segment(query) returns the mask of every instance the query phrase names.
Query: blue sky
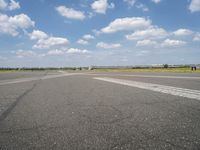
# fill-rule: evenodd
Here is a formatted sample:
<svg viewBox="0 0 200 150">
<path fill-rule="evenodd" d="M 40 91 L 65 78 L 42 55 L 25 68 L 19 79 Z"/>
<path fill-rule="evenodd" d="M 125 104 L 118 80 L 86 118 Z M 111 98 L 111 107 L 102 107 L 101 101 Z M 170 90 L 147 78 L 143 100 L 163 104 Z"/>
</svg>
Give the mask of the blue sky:
<svg viewBox="0 0 200 150">
<path fill-rule="evenodd" d="M 0 0 L 0 67 L 53 67 L 76 66 L 103 65 L 141 65 L 162 64 L 166 63 L 171 64 L 187 64 L 200 63 L 200 0 L 27 0 Z"/>
</svg>

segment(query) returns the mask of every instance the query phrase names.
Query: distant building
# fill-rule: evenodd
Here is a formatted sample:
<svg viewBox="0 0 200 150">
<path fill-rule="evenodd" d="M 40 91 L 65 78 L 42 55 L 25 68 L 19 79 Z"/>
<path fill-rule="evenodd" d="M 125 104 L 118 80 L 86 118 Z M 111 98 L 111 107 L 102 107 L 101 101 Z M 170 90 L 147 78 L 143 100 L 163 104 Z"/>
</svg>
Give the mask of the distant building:
<svg viewBox="0 0 200 150">
<path fill-rule="evenodd" d="M 88 70 L 92 70 L 93 68 L 93 66 L 89 66 L 88 69 Z"/>
</svg>

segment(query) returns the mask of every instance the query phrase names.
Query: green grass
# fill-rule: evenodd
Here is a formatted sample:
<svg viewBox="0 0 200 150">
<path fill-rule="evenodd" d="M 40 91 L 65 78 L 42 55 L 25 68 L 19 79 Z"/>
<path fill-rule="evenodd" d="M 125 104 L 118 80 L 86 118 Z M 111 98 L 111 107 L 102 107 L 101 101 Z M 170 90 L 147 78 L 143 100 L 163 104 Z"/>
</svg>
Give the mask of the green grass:
<svg viewBox="0 0 200 150">
<path fill-rule="evenodd" d="M 148 68 L 142 69 L 144 68 L 138 69 L 130 69 L 122 68 L 120 69 L 94 69 L 94 71 L 101 72 L 165 72 L 180 73 L 200 73 L 200 69 L 198 69 L 195 71 L 191 71 L 191 68 Z"/>
<path fill-rule="evenodd" d="M 181 67 L 179 68 L 139 68 L 135 69 L 134 67 L 134 69 L 124 68 L 108 69 L 99 69 L 89 70 L 91 71 L 87 70 L 64 70 L 62 71 L 71 72 L 164 72 L 181 73 L 200 73 L 200 69 L 198 69 L 195 71 L 191 71 L 191 68 L 189 67 Z M 10 72 L 27 71 L 31 71 L 29 70 L 7 70 L 2 69 L 1 71 L 0 69 L 0 73 L 3 72 Z M 44 70 L 47 71 L 49 70 Z"/>
<path fill-rule="evenodd" d="M 0 72 L 15 72 L 19 70 L 17 70 L 0 70 Z"/>
</svg>

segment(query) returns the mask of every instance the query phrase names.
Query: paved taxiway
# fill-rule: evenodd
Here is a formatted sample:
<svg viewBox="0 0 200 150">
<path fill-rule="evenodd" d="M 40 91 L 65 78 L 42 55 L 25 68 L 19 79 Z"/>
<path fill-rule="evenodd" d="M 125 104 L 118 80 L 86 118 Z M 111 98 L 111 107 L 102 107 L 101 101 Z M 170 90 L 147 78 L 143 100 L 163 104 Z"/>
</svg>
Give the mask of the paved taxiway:
<svg viewBox="0 0 200 150">
<path fill-rule="evenodd" d="M 163 149 L 200 149 L 200 102 L 199 98 L 200 88 L 200 74 L 150 73 L 75 73 L 37 72 L 24 72 L 14 73 L 0 73 L 0 149 L 63 149 Z"/>
</svg>

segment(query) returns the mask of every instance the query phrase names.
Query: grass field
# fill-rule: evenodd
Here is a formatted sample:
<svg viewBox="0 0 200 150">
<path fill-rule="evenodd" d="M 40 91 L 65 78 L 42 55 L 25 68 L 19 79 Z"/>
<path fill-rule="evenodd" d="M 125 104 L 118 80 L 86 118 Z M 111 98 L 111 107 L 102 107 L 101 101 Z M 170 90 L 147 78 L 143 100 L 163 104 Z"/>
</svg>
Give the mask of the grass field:
<svg viewBox="0 0 200 150">
<path fill-rule="evenodd" d="M 200 73 L 200 69 L 198 69 L 195 71 L 191 71 L 191 68 L 148 68 L 142 69 L 144 68 L 138 69 L 129 69 L 123 68 L 121 69 L 94 69 L 94 71 L 103 72 L 167 72 L 182 73 Z"/>
<path fill-rule="evenodd" d="M 87 71 L 92 72 L 164 72 L 181 73 L 200 73 L 200 68 L 195 71 L 191 71 L 191 68 L 189 67 L 182 68 L 184 67 L 180 68 L 139 68 L 135 69 L 137 68 L 132 69 L 128 68 L 118 68 L 114 69 L 116 68 L 110 69 L 103 68 L 99 69 L 101 68 L 90 70 L 64 70 L 62 71 L 71 72 L 89 72 Z M 10 72 L 31 71 L 31 70 L 6 70 L 0 69 L 0 73 L 3 72 Z M 39 70 L 42 71 L 53 71 L 51 70 L 45 69 L 43 70 Z M 38 70 L 32 70 L 34 71 L 40 71 Z M 58 70 L 52 70 L 55 71 L 60 71 Z"/>
<path fill-rule="evenodd" d="M 17 70 L 0 70 L 0 72 L 15 72 L 19 70 Z"/>
</svg>

